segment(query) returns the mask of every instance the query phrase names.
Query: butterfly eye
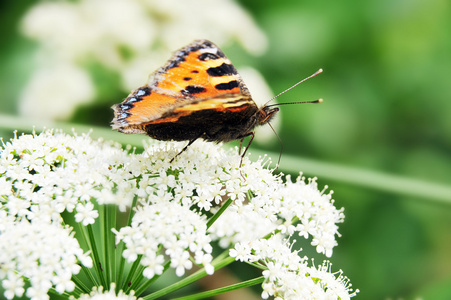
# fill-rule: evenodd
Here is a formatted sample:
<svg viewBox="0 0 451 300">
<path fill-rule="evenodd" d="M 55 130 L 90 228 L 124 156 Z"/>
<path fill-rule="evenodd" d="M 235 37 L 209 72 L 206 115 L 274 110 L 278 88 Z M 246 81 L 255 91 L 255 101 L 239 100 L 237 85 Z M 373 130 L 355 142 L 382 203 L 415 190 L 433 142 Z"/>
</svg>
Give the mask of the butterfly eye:
<svg viewBox="0 0 451 300">
<path fill-rule="evenodd" d="M 263 107 L 260 111 L 259 113 L 258 124 L 261 125 L 266 123 L 270 121 L 275 115 L 279 110 L 279 108 L 277 107 L 269 108 L 271 107 Z"/>
</svg>

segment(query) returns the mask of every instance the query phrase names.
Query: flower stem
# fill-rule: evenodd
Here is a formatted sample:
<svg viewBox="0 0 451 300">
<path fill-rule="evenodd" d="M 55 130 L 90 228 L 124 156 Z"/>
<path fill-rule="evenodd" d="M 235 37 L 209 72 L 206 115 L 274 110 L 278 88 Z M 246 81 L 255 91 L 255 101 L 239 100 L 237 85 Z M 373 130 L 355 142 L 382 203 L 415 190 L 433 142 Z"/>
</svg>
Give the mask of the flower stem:
<svg viewBox="0 0 451 300">
<path fill-rule="evenodd" d="M 208 221 L 207 224 L 207 230 L 222 214 L 230 205 L 233 201 L 229 198 L 220 208 Z"/>
<path fill-rule="evenodd" d="M 135 294 L 138 295 L 139 295 L 144 292 L 147 288 L 151 286 L 151 284 L 161 277 L 161 275 L 155 275 L 154 277 L 142 284 L 139 288 L 135 290 Z M 170 265 L 170 260 L 166 262 L 163 267 L 164 267 L 162 274 L 164 274 L 169 267 Z"/>
<path fill-rule="evenodd" d="M 105 271 L 104 273 L 107 285 L 105 288 L 109 288 L 111 281 L 111 275 L 110 252 L 109 253 L 110 234 L 108 234 L 112 231 L 108 230 L 111 228 L 110 223 L 110 219 L 111 217 L 108 210 L 108 205 L 102 205 L 103 218 L 101 218 L 102 222 L 102 234 L 104 245 L 104 259 Z"/>
<path fill-rule="evenodd" d="M 256 278 L 235 284 L 224 287 L 223 287 L 208 291 L 190 295 L 181 297 L 179 298 L 175 298 L 172 300 L 182 300 L 180 299 L 189 300 L 193 300 L 213 297 L 213 296 L 235 290 L 259 284 L 263 282 L 264 280 L 264 276 L 261 276 Z"/>
<path fill-rule="evenodd" d="M 135 275 L 136 270 L 138 267 L 142 258 L 142 255 L 138 255 L 137 259 L 134 262 L 130 270 L 126 279 L 123 284 L 122 289 L 123 290 L 128 290 L 130 285 L 132 284 L 132 279 Z"/>
<path fill-rule="evenodd" d="M 99 286 L 99 283 L 97 279 L 96 279 L 91 271 L 91 269 L 86 267 L 83 265 L 81 265 L 82 269 L 88 278 L 91 283 L 96 286 Z M 78 283 L 76 282 L 75 282 L 76 284 Z M 89 293 L 89 290 L 88 291 Z"/>
<path fill-rule="evenodd" d="M 131 279 L 131 283 L 124 292 L 127 294 L 132 290 L 135 290 L 141 283 L 144 278 L 143 272 L 144 268 L 143 266 L 139 266 L 137 270 L 134 275 L 136 275 Z"/>
<path fill-rule="evenodd" d="M 98 276 L 100 280 L 102 286 L 106 287 L 107 286 L 106 281 L 104 275 L 105 275 L 102 268 L 98 249 L 96 245 L 93 229 L 91 224 L 87 224 L 86 228 L 88 232 L 89 240 L 90 243 L 93 256 L 93 263 Z"/>
<path fill-rule="evenodd" d="M 72 280 L 75 284 L 77 288 L 78 288 L 84 293 L 88 294 L 90 291 L 90 290 L 77 276 L 73 276 L 72 279 Z"/>
<path fill-rule="evenodd" d="M 111 272 L 110 276 L 111 280 L 115 280 L 117 277 L 116 271 L 117 256 L 118 252 L 115 243 L 115 238 L 113 233 L 111 230 L 112 228 L 116 228 L 117 220 L 117 210 L 115 206 L 113 205 L 108 205 L 108 215 L 110 216 L 109 220 L 109 224 L 105 233 L 108 238 L 109 238 L 108 247 L 110 260 L 109 262 L 111 266 Z"/>
<path fill-rule="evenodd" d="M 188 285 L 194 282 L 199 280 L 207 275 L 207 274 L 204 268 L 203 268 L 189 276 L 167 287 L 148 295 L 142 298 L 145 300 L 149 300 L 156 299 L 163 296 L 175 291 Z M 233 262 L 236 258 L 230 257 L 222 258 L 224 257 L 223 253 L 214 260 L 213 259 L 212 265 L 214 266 L 215 270 L 220 269 L 224 267 Z M 225 254 L 227 255 L 228 251 L 226 249 Z"/>
<path fill-rule="evenodd" d="M 116 293 L 118 293 L 121 288 L 121 286 L 123 290 L 127 285 L 127 281 L 126 281 L 121 284 L 122 280 L 122 274 L 124 274 L 125 260 L 125 259 L 121 254 L 119 264 L 119 271 L 117 272 L 116 283 Z M 132 218 L 134 214 L 134 209 L 137 203 L 137 197 L 134 197 L 128 216 L 127 225 L 125 226 L 130 226 L 131 222 L 132 222 Z M 116 245 L 116 254 L 117 253 L 122 253 L 124 249 L 125 245 L 123 242 Z M 118 250 L 117 248 L 118 246 L 119 248 Z"/>
</svg>

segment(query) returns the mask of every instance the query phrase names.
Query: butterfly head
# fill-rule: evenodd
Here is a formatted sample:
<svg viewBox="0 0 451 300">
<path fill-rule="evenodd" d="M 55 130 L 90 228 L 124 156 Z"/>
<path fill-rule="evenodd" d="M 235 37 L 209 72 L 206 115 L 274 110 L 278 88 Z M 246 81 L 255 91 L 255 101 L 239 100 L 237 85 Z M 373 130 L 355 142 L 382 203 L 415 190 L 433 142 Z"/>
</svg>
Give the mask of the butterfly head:
<svg viewBox="0 0 451 300">
<path fill-rule="evenodd" d="M 279 110 L 279 108 L 278 107 L 264 106 L 258 111 L 257 121 L 257 125 L 262 125 L 268 123 L 275 115 Z"/>
</svg>

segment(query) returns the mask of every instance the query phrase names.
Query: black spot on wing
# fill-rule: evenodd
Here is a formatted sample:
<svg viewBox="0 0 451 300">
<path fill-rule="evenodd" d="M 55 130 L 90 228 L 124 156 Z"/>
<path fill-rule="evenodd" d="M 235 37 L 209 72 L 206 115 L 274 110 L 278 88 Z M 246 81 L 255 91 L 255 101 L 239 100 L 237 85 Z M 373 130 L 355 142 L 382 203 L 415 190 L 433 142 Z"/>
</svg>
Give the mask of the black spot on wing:
<svg viewBox="0 0 451 300">
<path fill-rule="evenodd" d="M 226 83 L 217 84 L 215 87 L 216 89 L 221 90 L 230 90 L 234 88 L 239 87 L 239 85 L 238 81 L 234 80 Z"/>
<path fill-rule="evenodd" d="M 183 91 L 182 89 L 181 93 L 186 96 L 191 96 L 200 93 L 204 92 L 207 90 L 203 87 L 199 86 L 187 86 Z"/>
<path fill-rule="evenodd" d="M 223 63 L 223 64 L 217 67 L 207 69 L 207 73 L 211 76 L 213 77 L 217 77 L 229 75 L 233 75 L 237 74 L 237 71 L 233 65 L 225 63 Z"/>
<path fill-rule="evenodd" d="M 199 71 L 197 70 L 192 70 L 191 73 L 199 73 Z"/>
<path fill-rule="evenodd" d="M 192 78 L 190 77 L 184 77 L 183 80 L 188 81 L 192 80 Z"/>
</svg>

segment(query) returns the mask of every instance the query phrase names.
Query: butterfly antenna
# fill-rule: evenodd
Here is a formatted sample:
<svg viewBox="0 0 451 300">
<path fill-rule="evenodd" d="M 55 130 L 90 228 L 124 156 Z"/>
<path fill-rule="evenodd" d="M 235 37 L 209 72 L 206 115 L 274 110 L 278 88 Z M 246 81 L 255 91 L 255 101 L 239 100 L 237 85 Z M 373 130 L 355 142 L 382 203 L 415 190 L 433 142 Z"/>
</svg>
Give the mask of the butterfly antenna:
<svg viewBox="0 0 451 300">
<path fill-rule="evenodd" d="M 272 125 L 269 122 L 267 123 L 275 134 L 278 140 L 279 140 L 280 146 L 280 151 L 277 163 L 274 171 L 276 171 L 278 168 L 280 164 L 281 157 L 283 150 L 283 143 L 280 137 L 275 130 Z"/>
<path fill-rule="evenodd" d="M 266 102 L 264 106 L 268 103 L 285 93 L 289 91 L 305 81 L 313 77 L 314 77 L 323 72 L 323 69 L 320 69 L 311 75 L 303 79 L 287 89 L 281 92 Z M 320 99 L 322 101 L 317 102 L 313 101 L 305 102 L 295 102 L 298 103 L 318 103 L 323 101 Z M 286 103 L 289 104 L 296 104 L 294 103 Z M 318 101 L 317 99 L 316 101 Z"/>
</svg>

